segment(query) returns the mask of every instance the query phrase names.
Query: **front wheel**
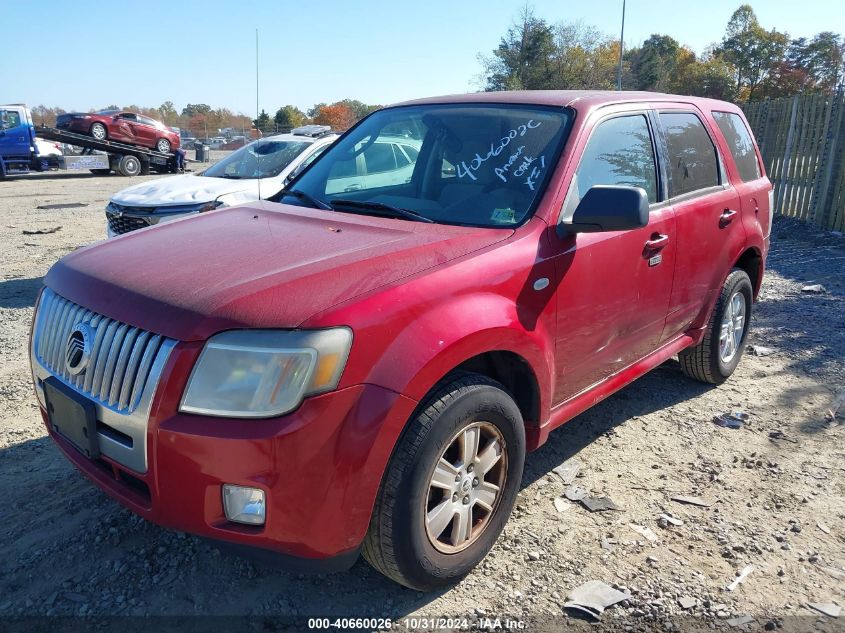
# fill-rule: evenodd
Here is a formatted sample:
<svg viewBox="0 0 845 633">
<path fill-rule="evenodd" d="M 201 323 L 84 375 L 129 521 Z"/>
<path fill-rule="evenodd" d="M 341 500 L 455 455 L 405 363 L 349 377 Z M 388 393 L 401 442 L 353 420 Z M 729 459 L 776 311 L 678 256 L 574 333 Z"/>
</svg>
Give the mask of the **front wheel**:
<svg viewBox="0 0 845 633">
<path fill-rule="evenodd" d="M 678 355 L 683 372 L 694 379 L 713 384 L 720 384 L 729 378 L 736 368 L 742 356 L 750 324 L 753 299 L 753 290 L 749 276 L 743 269 L 733 269 L 724 283 L 707 327 L 704 337 L 698 345 L 684 350 Z"/>
<path fill-rule="evenodd" d="M 102 141 L 107 139 L 107 129 L 102 123 L 96 122 L 90 127 L 90 133 L 93 138 L 97 140 Z"/>
<path fill-rule="evenodd" d="M 525 454 L 525 437 L 523 421 L 517 405 L 500 384 L 481 375 L 469 374 L 440 385 L 410 423 L 398 444 L 385 473 L 362 552 L 374 568 L 399 583 L 417 590 L 430 590 L 452 583 L 465 575 L 486 556 L 500 534 L 511 513 L 520 486 Z"/>
<path fill-rule="evenodd" d="M 171 150 L 171 143 L 166 139 L 162 138 L 157 141 L 156 146 L 156 150 L 162 153 L 169 154 Z"/>
</svg>

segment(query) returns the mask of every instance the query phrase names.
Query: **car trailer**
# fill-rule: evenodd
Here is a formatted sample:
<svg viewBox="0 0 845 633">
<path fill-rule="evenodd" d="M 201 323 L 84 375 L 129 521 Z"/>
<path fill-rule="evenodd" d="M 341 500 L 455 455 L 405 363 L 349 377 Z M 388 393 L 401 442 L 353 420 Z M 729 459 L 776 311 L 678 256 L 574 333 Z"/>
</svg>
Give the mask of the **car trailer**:
<svg viewBox="0 0 845 633">
<path fill-rule="evenodd" d="M 35 128 L 35 135 L 43 139 L 67 144 L 83 148 L 83 154 L 78 156 L 64 156 L 60 163 L 63 169 L 87 169 L 96 174 L 108 174 L 113 171 L 124 176 L 146 175 L 153 171 L 165 173 L 175 171 L 176 160 L 175 153 L 163 153 L 153 149 L 109 140 L 99 140 L 87 135 L 44 126 Z"/>
</svg>

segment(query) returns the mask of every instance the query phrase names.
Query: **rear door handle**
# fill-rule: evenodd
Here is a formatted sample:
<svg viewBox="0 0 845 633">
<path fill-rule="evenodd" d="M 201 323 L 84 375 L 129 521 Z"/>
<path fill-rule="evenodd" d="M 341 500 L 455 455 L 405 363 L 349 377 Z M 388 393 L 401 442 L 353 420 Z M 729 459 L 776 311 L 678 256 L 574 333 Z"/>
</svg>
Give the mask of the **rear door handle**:
<svg viewBox="0 0 845 633">
<path fill-rule="evenodd" d="M 737 214 L 737 211 L 727 208 L 726 208 L 721 215 L 719 221 L 720 226 L 723 227 L 727 225 L 732 222 L 734 218 Z"/>
<path fill-rule="evenodd" d="M 661 250 L 667 246 L 669 242 L 669 236 L 662 234 L 654 234 L 645 244 L 645 249 L 646 253 L 652 253 Z"/>
</svg>

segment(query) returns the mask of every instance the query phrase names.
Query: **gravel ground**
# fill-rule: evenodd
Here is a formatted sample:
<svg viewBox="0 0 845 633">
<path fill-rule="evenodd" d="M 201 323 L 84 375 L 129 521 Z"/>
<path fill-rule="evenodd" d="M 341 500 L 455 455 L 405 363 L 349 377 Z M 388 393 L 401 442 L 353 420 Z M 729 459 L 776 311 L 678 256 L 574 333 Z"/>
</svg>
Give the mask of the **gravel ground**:
<svg viewBox="0 0 845 633">
<path fill-rule="evenodd" d="M 114 503 L 77 473 L 47 438 L 33 397 L 27 358 L 27 339 L 36 293 L 49 266 L 66 253 L 104 237 L 103 207 L 109 195 L 129 184 L 125 178 L 43 173 L 0 183 L 0 499 L 0 617 L 44 615 L 249 615 L 267 631 L 274 616 L 468 617 L 470 622 L 510 615 L 534 630 L 587 625 L 561 609 L 570 591 L 588 580 L 601 580 L 632 595 L 603 613 L 603 629 L 730 628 L 735 617 L 752 616 L 750 627 L 842 630 L 845 614 L 834 620 L 809 609 L 807 603 L 845 603 L 845 405 L 832 421 L 828 412 L 845 382 L 845 239 L 788 219 L 777 220 L 767 274 L 749 342 L 772 350 L 767 356 L 746 355 L 732 379 L 717 389 L 684 378 L 672 360 L 555 432 L 545 446 L 529 456 L 517 509 L 488 559 L 458 585 L 441 593 L 425 594 L 395 586 L 361 561 L 348 573 L 325 576 L 294 575 L 223 552 L 206 541 L 144 522 Z M 568 459 L 577 459 L 582 469 L 573 483 L 597 495 L 608 495 L 622 509 L 595 513 L 562 497 L 568 485 L 552 470 Z M 739 430 L 713 424 L 715 414 L 742 410 L 751 416 Z M 673 495 L 699 496 L 711 505 L 707 508 L 672 501 Z M 724 589 L 749 563 L 754 569 L 734 591 Z M 40 205 L 73 203 L 86 206 L 42 211 Z M 22 230 L 62 227 L 46 235 L 23 235 Z M 805 284 L 823 284 L 824 293 L 801 292 Z M 661 513 L 684 522 L 677 526 L 658 517 Z"/>
</svg>

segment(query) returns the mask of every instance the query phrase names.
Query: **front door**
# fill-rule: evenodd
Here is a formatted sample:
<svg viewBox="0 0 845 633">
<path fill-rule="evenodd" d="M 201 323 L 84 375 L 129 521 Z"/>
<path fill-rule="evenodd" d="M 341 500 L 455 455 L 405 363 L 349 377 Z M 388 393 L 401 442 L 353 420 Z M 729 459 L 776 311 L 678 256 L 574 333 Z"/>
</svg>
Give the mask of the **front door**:
<svg viewBox="0 0 845 633">
<path fill-rule="evenodd" d="M 30 126 L 24 108 L 11 107 L 0 108 L 0 147 L 2 147 L 2 154 L 7 157 L 29 157 L 32 141 L 30 133 Z"/>
<path fill-rule="evenodd" d="M 567 219 L 590 187 L 597 185 L 629 185 L 644 188 L 650 203 L 649 225 L 635 230 L 600 233 L 584 233 L 556 238 L 561 252 L 556 258 L 558 320 L 557 324 L 555 404 L 562 402 L 630 365 L 658 347 L 668 308 L 673 281 L 676 246 L 674 242 L 675 222 L 673 210 L 663 200 L 655 157 L 655 145 L 649 117 L 642 111 L 613 115 L 598 122 L 591 131 L 565 201 L 561 217 Z"/>
</svg>

